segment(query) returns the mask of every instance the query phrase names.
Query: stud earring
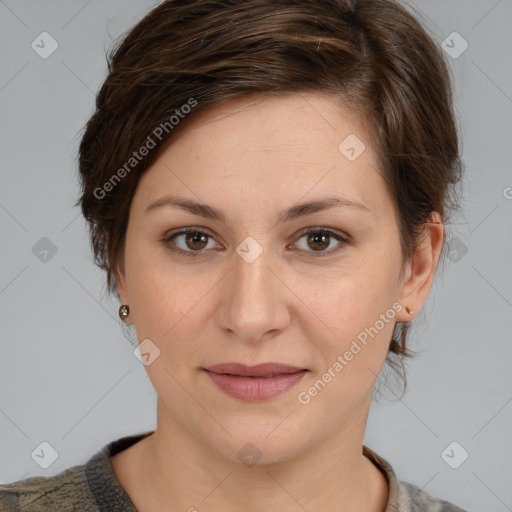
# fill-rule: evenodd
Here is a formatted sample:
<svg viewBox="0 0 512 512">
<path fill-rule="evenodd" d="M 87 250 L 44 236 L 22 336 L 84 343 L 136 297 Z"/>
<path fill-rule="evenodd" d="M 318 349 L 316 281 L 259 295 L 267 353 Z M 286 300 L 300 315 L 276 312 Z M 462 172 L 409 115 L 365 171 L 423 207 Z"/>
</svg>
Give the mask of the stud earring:
<svg viewBox="0 0 512 512">
<path fill-rule="evenodd" d="M 407 305 L 406 308 L 405 308 L 408 314 L 410 315 L 412 314 L 414 310 L 410 308 Z"/>
<path fill-rule="evenodd" d="M 121 305 L 119 309 L 119 316 L 122 321 L 125 321 L 125 319 L 129 314 L 130 313 L 129 306 L 127 305 Z"/>
</svg>

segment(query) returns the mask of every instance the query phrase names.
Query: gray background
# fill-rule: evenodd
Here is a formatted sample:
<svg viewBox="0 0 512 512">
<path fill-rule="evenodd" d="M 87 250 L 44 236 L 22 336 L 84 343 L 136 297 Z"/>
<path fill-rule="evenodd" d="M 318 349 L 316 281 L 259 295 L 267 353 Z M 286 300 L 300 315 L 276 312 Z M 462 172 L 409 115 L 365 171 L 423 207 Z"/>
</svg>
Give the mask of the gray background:
<svg viewBox="0 0 512 512">
<path fill-rule="evenodd" d="M 156 2 L 144 1 L 18 1 L 0 1 L 1 63 L 0 67 L 1 161 L 0 221 L 2 233 L 2 261 L 0 267 L 1 348 L 0 363 L 0 482 L 5 483 L 37 475 L 53 475 L 72 465 L 81 464 L 105 444 L 118 437 L 155 428 L 155 392 L 123 333 L 117 314 L 118 304 L 104 293 L 104 275 L 94 266 L 84 223 L 72 205 L 78 196 L 76 156 L 80 130 L 93 111 L 94 96 L 106 75 L 105 55 L 113 40 L 140 19 Z M 449 58 L 455 82 L 456 107 L 466 168 L 464 212 L 449 229 L 449 259 L 444 274 L 437 277 L 427 303 L 413 325 L 412 348 L 423 351 L 409 366 L 409 387 L 402 400 L 394 400 L 393 388 L 381 387 L 386 398 L 373 403 L 364 443 L 391 462 L 399 478 L 472 511 L 486 512 L 512 510 L 512 381 L 511 376 L 512 358 L 512 151 L 512 0 L 419 0 L 411 5 L 421 10 L 439 45 L 455 30 L 470 44 L 458 58 Z M 455 470 L 447 464 L 440 454 L 455 440 L 470 456 Z M 45 30 L 59 43 L 56 51 L 44 60 L 30 45 Z M 56 449 L 59 457 L 45 470 L 30 455 L 44 440 Z M 47 237 L 57 249 L 56 254 L 39 252 L 42 237 Z M 461 456 L 460 447 L 449 453 L 453 462 Z"/>
</svg>

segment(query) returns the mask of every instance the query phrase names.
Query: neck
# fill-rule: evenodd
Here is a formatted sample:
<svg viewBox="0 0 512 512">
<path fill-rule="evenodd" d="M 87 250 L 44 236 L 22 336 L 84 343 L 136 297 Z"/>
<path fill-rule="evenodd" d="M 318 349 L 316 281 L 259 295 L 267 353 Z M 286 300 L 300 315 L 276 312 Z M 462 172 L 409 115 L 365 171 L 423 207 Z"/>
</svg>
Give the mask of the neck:
<svg viewBox="0 0 512 512">
<path fill-rule="evenodd" d="M 211 511 L 235 512 L 241 510 L 249 512 L 261 512 L 270 510 L 297 511 L 299 507 L 310 511 L 327 509 L 348 512 L 381 512 L 385 510 L 388 497 L 384 475 L 362 454 L 362 441 L 367 414 L 363 416 L 336 435 L 332 436 L 281 461 L 274 461 L 247 466 L 236 460 L 230 460 L 215 451 L 205 443 L 201 444 L 195 436 L 165 415 L 165 407 L 159 402 L 159 425 L 152 436 L 147 438 L 141 456 L 139 483 L 144 498 L 145 510 L 200 510 L 206 508 Z M 168 508 L 162 508 L 163 503 L 173 504 Z"/>
</svg>

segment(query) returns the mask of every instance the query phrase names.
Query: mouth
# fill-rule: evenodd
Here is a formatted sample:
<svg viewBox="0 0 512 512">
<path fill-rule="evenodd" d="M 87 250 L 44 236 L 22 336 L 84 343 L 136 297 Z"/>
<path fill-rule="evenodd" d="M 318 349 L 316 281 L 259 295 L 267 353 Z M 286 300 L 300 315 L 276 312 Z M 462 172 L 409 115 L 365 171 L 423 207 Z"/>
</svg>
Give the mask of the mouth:
<svg viewBox="0 0 512 512">
<path fill-rule="evenodd" d="M 249 366 L 237 363 L 224 363 L 203 369 L 220 390 L 233 397 L 246 401 L 254 402 L 270 399 L 294 387 L 305 375 L 309 370 L 303 368 L 277 363 L 267 363 L 254 366 Z"/>
</svg>

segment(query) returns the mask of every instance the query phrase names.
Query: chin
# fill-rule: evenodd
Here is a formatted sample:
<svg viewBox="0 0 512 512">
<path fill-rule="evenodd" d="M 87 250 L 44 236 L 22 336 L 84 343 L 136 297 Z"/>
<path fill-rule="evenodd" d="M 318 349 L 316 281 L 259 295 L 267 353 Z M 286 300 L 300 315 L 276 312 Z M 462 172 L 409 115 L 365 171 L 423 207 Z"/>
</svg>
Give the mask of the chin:
<svg viewBox="0 0 512 512">
<path fill-rule="evenodd" d="M 211 448 L 223 458 L 229 461 L 251 468 L 256 465 L 260 467 L 268 465 L 273 465 L 285 462 L 296 456 L 300 449 L 300 445 L 296 436 L 291 435 L 290 431 L 283 430 L 279 436 L 277 430 L 270 434 L 275 427 L 274 422 L 272 428 L 256 429 L 247 427 L 242 431 L 246 434 L 235 433 L 231 428 L 230 430 L 234 437 L 225 436 L 221 439 L 208 439 L 207 441 Z"/>
</svg>

